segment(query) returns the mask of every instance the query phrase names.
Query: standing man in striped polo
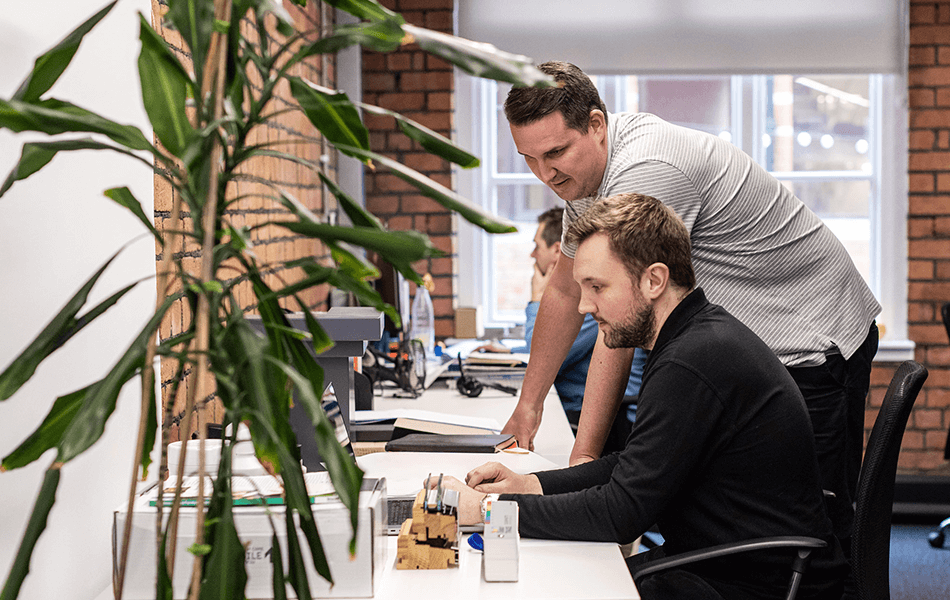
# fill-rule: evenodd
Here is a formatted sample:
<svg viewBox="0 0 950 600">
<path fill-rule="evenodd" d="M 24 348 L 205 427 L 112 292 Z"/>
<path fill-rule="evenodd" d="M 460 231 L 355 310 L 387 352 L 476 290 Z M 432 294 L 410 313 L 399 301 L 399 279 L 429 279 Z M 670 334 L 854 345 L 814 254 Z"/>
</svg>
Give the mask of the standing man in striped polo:
<svg viewBox="0 0 950 600">
<path fill-rule="evenodd" d="M 862 455 L 864 411 L 872 360 L 877 350 L 878 334 L 874 319 L 881 309 L 841 243 L 812 211 L 747 155 L 717 136 L 669 124 L 647 113 L 608 114 L 592 81 L 575 65 L 551 61 L 538 67 L 556 79 L 558 88 L 512 88 L 504 107 L 516 147 L 534 174 L 566 202 L 564 231 L 598 198 L 633 192 L 653 196 L 677 212 L 690 232 L 696 278 L 712 302 L 723 306 L 760 336 L 789 370 L 805 397 L 813 425 L 823 487 L 836 495 L 830 516 L 847 552 L 853 515 L 852 502 Z M 518 405 L 503 430 L 516 435 L 522 447 L 530 445 L 539 425 L 543 400 L 584 318 L 577 310 L 581 291 L 572 276 L 575 245 L 562 242 L 562 254 L 542 299 L 535 327 L 532 352 Z M 571 465 L 598 458 L 623 392 L 633 350 L 606 348 L 601 335 L 595 346 Z"/>
</svg>

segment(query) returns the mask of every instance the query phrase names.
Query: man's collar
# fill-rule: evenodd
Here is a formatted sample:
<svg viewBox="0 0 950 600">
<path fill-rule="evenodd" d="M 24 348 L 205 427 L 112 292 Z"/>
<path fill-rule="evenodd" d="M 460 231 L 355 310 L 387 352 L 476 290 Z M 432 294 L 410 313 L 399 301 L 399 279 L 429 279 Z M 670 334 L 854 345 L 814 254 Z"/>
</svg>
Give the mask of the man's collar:
<svg viewBox="0 0 950 600">
<path fill-rule="evenodd" d="M 677 335 L 698 312 L 710 304 L 702 289 L 697 287 L 683 298 L 679 303 L 670 313 L 660 329 L 655 343 L 652 352 L 656 351 Z"/>
</svg>

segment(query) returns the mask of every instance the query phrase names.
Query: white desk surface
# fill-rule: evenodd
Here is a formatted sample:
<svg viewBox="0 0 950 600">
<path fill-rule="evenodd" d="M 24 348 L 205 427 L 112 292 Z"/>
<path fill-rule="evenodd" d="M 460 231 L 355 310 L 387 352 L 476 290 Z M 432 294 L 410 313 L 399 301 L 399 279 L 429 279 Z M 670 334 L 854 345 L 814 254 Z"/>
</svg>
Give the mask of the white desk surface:
<svg viewBox="0 0 950 600">
<path fill-rule="evenodd" d="M 481 577 L 481 553 L 470 548 L 465 539 L 460 543 L 459 568 L 443 570 L 395 570 L 396 536 L 389 536 L 382 541 L 388 545 L 387 563 L 374 598 L 378 600 L 408 600 L 437 596 L 462 600 L 563 599 L 640 599 L 617 545 L 609 543 L 556 541 L 521 539 L 518 582 L 488 584 Z M 496 418 L 503 425 L 517 403 L 517 397 L 487 387 L 478 398 L 466 398 L 455 390 L 433 387 L 417 399 L 382 397 L 374 398 L 374 409 L 415 408 L 473 416 Z M 544 417 L 535 440 L 535 453 L 559 466 L 567 465 L 574 438 L 554 390 L 545 399 Z M 111 586 L 94 600 L 112 600 Z M 470 461 L 481 455 L 473 455 L 463 460 Z"/>
<path fill-rule="evenodd" d="M 481 576 L 481 552 L 472 549 L 467 542 L 467 537 L 460 543 L 459 568 L 440 570 L 395 570 L 396 536 L 389 536 L 388 564 L 373 599 L 380 600 L 405 600 L 440 597 L 461 600 L 515 600 L 602 599 L 606 600 L 627 599 L 640 599 L 616 543 L 575 542 L 521 539 L 519 555 L 519 581 L 486 583 Z"/>
</svg>

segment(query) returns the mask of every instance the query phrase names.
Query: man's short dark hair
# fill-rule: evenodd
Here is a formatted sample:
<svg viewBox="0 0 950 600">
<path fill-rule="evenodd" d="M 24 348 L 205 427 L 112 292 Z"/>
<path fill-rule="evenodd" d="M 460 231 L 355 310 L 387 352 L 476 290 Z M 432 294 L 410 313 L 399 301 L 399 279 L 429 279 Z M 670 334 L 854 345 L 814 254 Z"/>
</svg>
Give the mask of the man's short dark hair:
<svg viewBox="0 0 950 600">
<path fill-rule="evenodd" d="M 534 122 L 556 111 L 560 111 L 568 127 L 587 134 L 591 111 L 595 109 L 602 111 L 606 122 L 607 112 L 605 105 L 591 79 L 578 67 L 570 63 L 558 61 L 551 61 L 538 65 L 538 69 L 547 74 L 553 76 L 558 85 L 554 87 L 539 88 L 531 87 L 515 87 L 510 90 L 505 103 L 504 110 L 509 123 L 516 126 L 523 126 Z"/>
<path fill-rule="evenodd" d="M 669 268 L 671 281 L 680 288 L 691 290 L 695 287 L 696 282 L 691 260 L 691 247 L 689 233 L 683 222 L 671 209 L 655 198 L 639 194 L 619 194 L 596 202 L 579 218 L 575 221 L 568 231 L 566 241 L 579 245 L 594 234 L 602 233 L 607 236 L 610 249 L 619 257 L 633 280 L 639 279 L 646 267 L 654 263 L 663 263 Z"/>
<path fill-rule="evenodd" d="M 549 247 L 555 243 L 561 241 L 562 236 L 563 208 L 559 207 L 554 207 L 541 214 L 538 218 L 539 228 L 541 228 L 541 238 Z"/>
</svg>

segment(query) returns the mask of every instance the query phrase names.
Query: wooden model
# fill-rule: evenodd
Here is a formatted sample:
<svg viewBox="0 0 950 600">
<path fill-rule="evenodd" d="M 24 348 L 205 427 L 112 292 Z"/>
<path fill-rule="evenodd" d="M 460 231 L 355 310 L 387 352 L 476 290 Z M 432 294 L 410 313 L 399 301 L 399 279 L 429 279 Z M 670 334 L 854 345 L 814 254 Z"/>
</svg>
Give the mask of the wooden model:
<svg viewBox="0 0 950 600">
<path fill-rule="evenodd" d="M 458 566 L 458 542 L 459 536 L 457 512 L 453 509 L 443 512 L 436 511 L 430 512 L 424 508 L 425 489 L 417 494 L 413 506 L 413 516 L 402 524 L 397 542 L 396 569 L 444 569 Z"/>
</svg>

